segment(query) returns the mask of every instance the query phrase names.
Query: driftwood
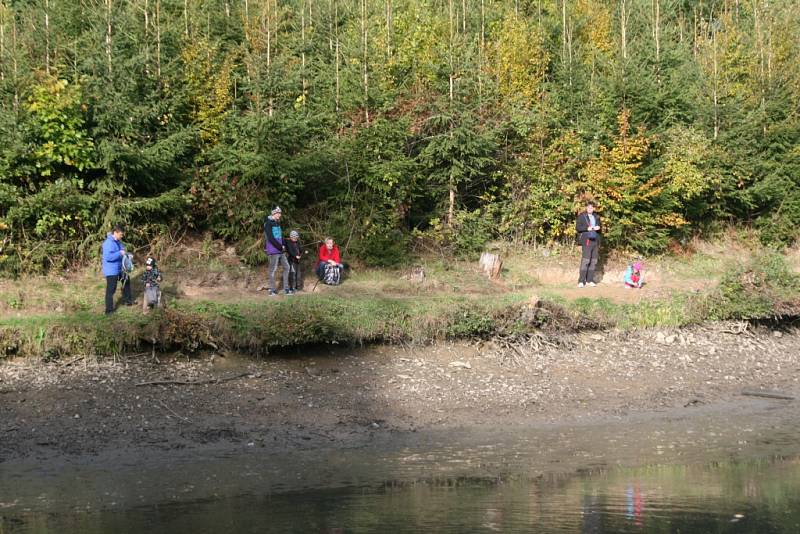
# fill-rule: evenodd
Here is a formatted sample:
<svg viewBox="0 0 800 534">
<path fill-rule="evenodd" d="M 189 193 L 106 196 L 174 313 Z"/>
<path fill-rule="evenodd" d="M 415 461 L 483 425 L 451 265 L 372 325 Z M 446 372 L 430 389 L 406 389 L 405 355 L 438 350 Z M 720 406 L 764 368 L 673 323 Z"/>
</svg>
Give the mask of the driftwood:
<svg viewBox="0 0 800 534">
<path fill-rule="evenodd" d="M 485 252 L 481 254 L 479 262 L 481 269 L 490 279 L 498 279 L 502 268 L 502 260 L 498 254 Z"/>
<path fill-rule="evenodd" d="M 62 364 L 64 367 L 70 366 L 84 359 L 86 357 L 84 356 L 78 356 Z"/>
<path fill-rule="evenodd" d="M 171 380 L 164 380 L 144 382 L 135 384 L 136 387 L 158 385 L 198 385 L 215 384 L 234 380 L 246 377 L 255 376 L 248 372 L 247 372 L 227 377 L 211 379 L 191 381 Z"/>
<path fill-rule="evenodd" d="M 787 400 L 794 400 L 795 397 L 781 392 L 773 391 L 750 390 L 746 390 L 741 393 L 744 396 L 762 397 L 765 398 Z"/>
</svg>

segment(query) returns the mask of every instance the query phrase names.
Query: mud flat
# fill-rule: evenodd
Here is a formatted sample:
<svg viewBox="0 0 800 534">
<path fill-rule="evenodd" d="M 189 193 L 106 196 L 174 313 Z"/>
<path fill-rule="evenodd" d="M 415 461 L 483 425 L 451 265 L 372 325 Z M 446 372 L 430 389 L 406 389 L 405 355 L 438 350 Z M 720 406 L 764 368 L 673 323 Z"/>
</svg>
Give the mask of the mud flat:
<svg viewBox="0 0 800 534">
<path fill-rule="evenodd" d="M 793 328 L 754 327 L 742 322 L 683 329 L 591 332 L 556 337 L 533 336 L 421 347 L 395 346 L 299 348 L 283 355 L 260 359 L 210 353 L 199 356 L 141 354 L 97 362 L 76 358 L 48 364 L 19 359 L 0 364 L 0 400 L 4 409 L 0 427 L 0 461 L 5 464 L 25 458 L 79 457 L 123 450 L 133 456 L 172 451 L 254 448 L 277 452 L 324 448 L 345 449 L 364 446 L 383 436 L 416 435 L 427 432 L 472 429 L 507 431 L 557 424 L 624 424 L 664 417 L 683 418 L 712 409 L 734 420 L 739 406 L 761 405 L 793 407 L 800 392 L 800 334 Z"/>
</svg>

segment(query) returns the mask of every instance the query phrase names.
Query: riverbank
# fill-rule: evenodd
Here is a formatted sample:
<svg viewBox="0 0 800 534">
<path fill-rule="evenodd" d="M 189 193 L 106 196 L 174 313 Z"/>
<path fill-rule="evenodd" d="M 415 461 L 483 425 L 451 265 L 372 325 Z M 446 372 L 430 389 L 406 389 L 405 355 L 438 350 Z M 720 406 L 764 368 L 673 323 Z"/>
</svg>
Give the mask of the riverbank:
<svg viewBox="0 0 800 534">
<path fill-rule="evenodd" d="M 176 451 L 262 449 L 274 452 L 331 447 L 341 449 L 365 446 L 377 437 L 477 428 L 510 430 L 544 425 L 613 422 L 624 424 L 648 419 L 650 414 L 667 417 L 689 417 L 693 411 L 723 405 L 734 406 L 723 416 L 735 421 L 742 392 L 779 391 L 790 397 L 799 397 L 800 333 L 790 325 L 776 329 L 733 323 L 704 327 L 626 332 L 597 330 L 559 338 L 536 335 L 510 342 L 448 343 L 427 347 L 385 346 L 348 349 L 328 347 L 292 351 L 265 360 L 206 352 L 193 358 L 147 354 L 97 361 L 86 358 L 49 363 L 20 359 L 0 365 L 0 395 L 5 409 L 0 436 L 0 458 L 5 462 L 29 458 L 84 456 L 125 449 L 135 458 Z M 783 405 L 797 401 L 775 399 L 767 402 Z"/>
<path fill-rule="evenodd" d="M 103 280 L 90 270 L 49 277 L 0 282 L 0 358 L 29 357 L 58 362 L 79 356 L 96 359 L 133 353 L 182 351 L 185 355 L 203 351 L 238 352 L 259 356 L 292 347 L 320 344 L 360 345 L 370 343 L 426 345 L 446 341 L 545 334 L 568 334 L 586 330 L 679 327 L 731 319 L 755 320 L 793 317 L 800 314 L 800 280 L 792 268 L 797 264 L 795 256 L 742 249 L 733 257 L 730 246 L 722 244 L 684 258 L 666 257 L 648 261 L 645 287 L 640 290 L 625 290 L 618 281 L 625 264 L 620 258 L 606 259 L 598 287 L 576 289 L 574 281 L 575 248 L 527 253 L 504 252 L 505 264 L 499 280 L 486 279 L 472 262 L 428 259 L 398 270 L 355 269 L 342 286 L 330 287 L 309 281 L 297 296 L 269 297 L 263 290 L 263 271 L 247 266 L 220 245 L 217 255 L 200 261 L 189 246 L 164 261 L 166 309 L 143 316 L 139 307 L 121 308 L 110 318 L 102 314 Z"/>
</svg>

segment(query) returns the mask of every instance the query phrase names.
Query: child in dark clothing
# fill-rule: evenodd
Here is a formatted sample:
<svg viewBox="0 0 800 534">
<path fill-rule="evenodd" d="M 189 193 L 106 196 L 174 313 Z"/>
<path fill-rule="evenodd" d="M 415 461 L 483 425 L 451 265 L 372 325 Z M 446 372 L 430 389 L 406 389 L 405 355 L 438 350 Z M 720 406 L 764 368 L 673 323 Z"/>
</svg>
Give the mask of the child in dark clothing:
<svg viewBox="0 0 800 534">
<path fill-rule="evenodd" d="M 162 280 L 162 276 L 156 265 L 154 258 L 148 257 L 145 263 L 145 271 L 142 275 L 141 279 L 144 287 L 143 292 L 143 313 L 147 314 L 152 307 L 161 307 L 161 291 L 159 285 Z"/>
<path fill-rule="evenodd" d="M 299 240 L 299 232 L 293 230 L 290 232 L 289 239 L 286 243 L 286 249 L 289 265 L 289 290 L 294 292 L 302 288 L 302 276 L 300 263 L 304 252 L 302 244 Z"/>
</svg>

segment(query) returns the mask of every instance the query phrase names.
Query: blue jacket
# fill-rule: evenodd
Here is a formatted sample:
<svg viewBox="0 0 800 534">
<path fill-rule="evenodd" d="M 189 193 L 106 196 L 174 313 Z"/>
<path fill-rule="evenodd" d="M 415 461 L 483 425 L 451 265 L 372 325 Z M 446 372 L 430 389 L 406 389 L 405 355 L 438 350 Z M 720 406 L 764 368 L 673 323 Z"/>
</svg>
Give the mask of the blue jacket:
<svg viewBox="0 0 800 534">
<path fill-rule="evenodd" d="M 641 287 L 644 282 L 644 276 L 642 271 L 639 271 L 639 281 L 633 281 L 634 270 L 632 265 L 629 265 L 623 276 L 623 282 L 628 285 L 637 287 Z"/>
<path fill-rule="evenodd" d="M 109 233 L 102 246 L 102 270 L 104 276 L 115 276 L 120 274 L 122 269 L 122 256 L 120 251 L 124 249 L 124 245 L 119 241 L 115 240 L 111 232 Z"/>
</svg>

